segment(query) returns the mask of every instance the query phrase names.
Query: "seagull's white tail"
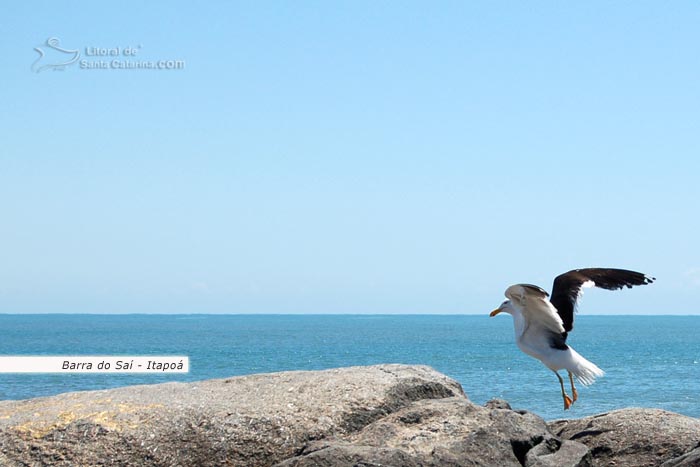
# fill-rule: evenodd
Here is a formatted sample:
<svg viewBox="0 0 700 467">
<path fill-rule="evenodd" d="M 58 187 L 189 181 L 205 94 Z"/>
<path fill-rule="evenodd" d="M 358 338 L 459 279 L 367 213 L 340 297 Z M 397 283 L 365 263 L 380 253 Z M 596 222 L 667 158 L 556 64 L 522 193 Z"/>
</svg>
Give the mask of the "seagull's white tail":
<svg viewBox="0 0 700 467">
<path fill-rule="evenodd" d="M 604 376 L 604 371 L 600 369 L 597 365 L 589 361 L 576 352 L 573 348 L 569 347 L 573 361 L 573 365 L 569 369 L 583 385 L 587 386 L 595 382 L 596 378 Z"/>
</svg>

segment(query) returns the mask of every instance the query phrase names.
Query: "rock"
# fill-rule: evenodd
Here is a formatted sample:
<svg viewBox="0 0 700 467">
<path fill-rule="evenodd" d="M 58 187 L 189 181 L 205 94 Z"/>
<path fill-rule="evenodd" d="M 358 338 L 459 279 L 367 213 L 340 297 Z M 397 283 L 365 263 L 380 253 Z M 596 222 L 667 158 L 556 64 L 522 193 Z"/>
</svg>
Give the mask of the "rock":
<svg viewBox="0 0 700 467">
<path fill-rule="evenodd" d="M 290 372 L 256 375 L 192 383 L 172 383 L 126 387 L 111 390 L 68 393 L 52 397 L 21 401 L 0 401 L 0 465 L 19 463 L 65 466 L 84 465 L 197 465 L 202 466 L 237 465 L 244 466 L 271 465 L 294 455 L 310 441 L 353 433 L 370 423 L 417 400 L 458 396 L 466 400 L 459 383 L 425 366 L 381 365 L 312 372 Z"/>
<path fill-rule="evenodd" d="M 663 463 L 661 467 L 695 467 L 700 466 L 700 444 L 698 447 L 691 451 L 679 457 L 675 458 Z"/>
<path fill-rule="evenodd" d="M 495 409 L 511 409 L 511 408 L 510 404 L 506 401 L 501 399 L 492 399 L 487 402 L 486 402 L 485 406 L 486 408 Z"/>
<path fill-rule="evenodd" d="M 588 466 L 588 449 L 579 443 L 570 441 L 561 442 L 549 433 L 545 422 L 539 417 L 528 412 L 520 413 L 505 409 L 491 409 L 473 404 L 463 397 L 450 397 L 441 399 L 417 401 L 368 425 L 361 430 L 341 439 L 319 441 L 310 445 L 297 456 L 279 464 L 278 467 L 317 467 L 326 466 L 349 467 L 360 465 L 405 466 L 469 466 L 476 465 L 523 466 Z M 536 452 L 532 449 L 550 442 L 551 447 Z"/>
<path fill-rule="evenodd" d="M 435 464 L 424 464 L 408 453 L 400 449 L 394 448 L 381 448 L 365 446 L 357 446 L 341 441 L 329 443 L 315 443 L 298 456 L 275 465 L 275 467 L 390 467 L 423 467 L 432 466 Z"/>
<path fill-rule="evenodd" d="M 614 465 L 656 466 L 668 461 L 672 465 L 700 465 L 689 463 L 671 463 L 687 453 L 686 462 L 693 457 L 689 452 L 700 445 L 700 420 L 657 409 L 630 408 L 573 420 L 560 420 L 549 423 L 549 428 L 556 436 L 585 444 L 591 451 L 593 466 Z"/>
<path fill-rule="evenodd" d="M 674 466 L 694 465 L 698 457 L 698 420 L 666 412 L 635 409 L 579 420 L 556 421 L 549 424 L 533 413 L 512 410 L 506 401 L 494 400 L 481 407 L 469 401 L 457 382 L 425 366 L 382 365 L 318 371 L 265 374 L 191 383 L 171 383 L 72 393 L 24 401 L 0 401 L 0 466 L 194 466 L 360 467 L 381 466 L 410 467 L 504 466 L 525 467 L 616 465 L 656 465 L 668 461 Z"/>
<path fill-rule="evenodd" d="M 589 449 L 584 445 L 574 441 L 562 440 L 552 437 L 546 441 L 534 447 L 527 453 L 525 461 L 525 466 L 530 467 L 590 466 L 592 461 Z"/>
</svg>

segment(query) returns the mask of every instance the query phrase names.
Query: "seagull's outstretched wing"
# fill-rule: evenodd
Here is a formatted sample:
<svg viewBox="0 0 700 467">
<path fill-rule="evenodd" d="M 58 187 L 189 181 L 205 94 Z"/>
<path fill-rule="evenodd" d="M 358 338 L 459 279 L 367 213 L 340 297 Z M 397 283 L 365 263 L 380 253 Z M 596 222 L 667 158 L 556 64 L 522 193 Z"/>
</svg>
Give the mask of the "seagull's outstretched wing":
<svg viewBox="0 0 700 467">
<path fill-rule="evenodd" d="M 557 311 L 563 322 L 567 334 L 573 327 L 574 313 L 577 301 L 583 288 L 593 286 L 609 290 L 614 290 L 652 283 L 656 279 L 641 273 L 629 270 L 606 268 L 587 268 L 573 270 L 555 277 L 550 301 Z"/>
</svg>

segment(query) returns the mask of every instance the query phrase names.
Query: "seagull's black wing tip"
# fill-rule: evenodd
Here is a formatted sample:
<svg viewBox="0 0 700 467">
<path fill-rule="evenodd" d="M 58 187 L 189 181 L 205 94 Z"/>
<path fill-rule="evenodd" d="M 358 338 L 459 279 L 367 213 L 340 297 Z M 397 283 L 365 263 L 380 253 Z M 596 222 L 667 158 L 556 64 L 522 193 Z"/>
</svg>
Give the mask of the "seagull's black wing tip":
<svg viewBox="0 0 700 467">
<path fill-rule="evenodd" d="M 644 274 L 642 274 L 643 278 L 641 280 L 638 284 L 629 283 L 626 287 L 631 288 L 636 285 L 646 285 L 654 283 L 657 279 L 655 277 Z"/>
</svg>

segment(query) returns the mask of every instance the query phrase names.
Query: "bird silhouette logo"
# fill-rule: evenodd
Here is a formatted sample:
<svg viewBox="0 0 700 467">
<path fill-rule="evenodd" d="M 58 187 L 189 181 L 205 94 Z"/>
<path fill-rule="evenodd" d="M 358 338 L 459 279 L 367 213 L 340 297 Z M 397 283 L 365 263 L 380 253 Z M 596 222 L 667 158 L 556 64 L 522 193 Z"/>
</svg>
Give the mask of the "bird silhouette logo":
<svg viewBox="0 0 700 467">
<path fill-rule="evenodd" d="M 38 73 L 48 69 L 57 70 L 63 70 L 68 66 L 78 61 L 80 57 L 80 50 L 71 50 L 60 47 L 60 40 L 54 36 L 46 40 L 46 44 L 39 47 L 35 47 L 34 50 L 39 53 L 39 57 L 34 62 L 31 67 L 32 72 Z"/>
</svg>

